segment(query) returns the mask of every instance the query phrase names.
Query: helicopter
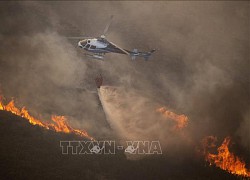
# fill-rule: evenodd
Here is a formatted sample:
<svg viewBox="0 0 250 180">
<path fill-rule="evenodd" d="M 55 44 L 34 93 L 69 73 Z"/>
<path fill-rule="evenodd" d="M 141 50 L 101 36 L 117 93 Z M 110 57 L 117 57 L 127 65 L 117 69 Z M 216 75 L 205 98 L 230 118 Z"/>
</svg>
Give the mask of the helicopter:
<svg viewBox="0 0 250 180">
<path fill-rule="evenodd" d="M 139 49 L 134 49 L 131 51 L 127 50 L 122 48 L 110 41 L 106 39 L 106 34 L 111 24 L 113 17 L 113 15 L 111 15 L 109 23 L 107 23 L 102 35 L 99 37 L 69 37 L 67 38 L 74 39 L 82 39 L 77 43 L 78 47 L 82 48 L 83 49 L 89 53 L 85 53 L 86 56 L 96 59 L 101 60 L 103 60 L 106 53 L 115 53 L 122 54 L 130 56 L 132 60 L 135 60 L 136 57 L 143 57 L 145 61 L 149 59 L 149 58 L 155 51 L 155 49 L 152 50 L 148 52 L 141 52 L 137 50 Z"/>
</svg>

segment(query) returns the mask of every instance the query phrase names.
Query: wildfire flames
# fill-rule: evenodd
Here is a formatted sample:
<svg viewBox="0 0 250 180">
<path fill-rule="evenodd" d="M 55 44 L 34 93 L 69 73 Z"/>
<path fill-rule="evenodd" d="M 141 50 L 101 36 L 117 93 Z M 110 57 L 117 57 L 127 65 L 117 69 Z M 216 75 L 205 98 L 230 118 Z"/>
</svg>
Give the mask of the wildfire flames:
<svg viewBox="0 0 250 180">
<path fill-rule="evenodd" d="M 52 130 L 58 132 L 69 133 L 73 133 L 82 137 L 85 137 L 92 140 L 94 139 L 90 136 L 88 134 L 86 131 L 72 128 L 67 122 L 67 118 L 64 116 L 59 116 L 53 115 L 52 114 L 51 119 L 54 123 L 47 123 L 35 118 L 29 114 L 28 110 L 24 107 L 20 108 L 20 109 L 15 106 L 14 100 L 10 101 L 7 105 L 4 105 L 2 96 L 0 96 L 0 110 L 2 110 L 10 112 L 14 114 L 22 117 L 28 120 L 30 124 L 35 125 L 37 125 L 45 128 L 49 130 Z"/>
<path fill-rule="evenodd" d="M 174 128 L 179 130 L 185 128 L 188 124 L 188 117 L 184 115 L 178 115 L 168 110 L 164 107 L 162 107 L 158 109 L 155 111 L 162 113 L 164 116 L 165 117 L 169 119 L 174 120 L 176 122 L 176 126 Z"/>
<path fill-rule="evenodd" d="M 213 136 L 209 136 L 203 140 L 203 144 L 206 162 L 207 161 L 211 164 L 209 165 L 213 165 L 213 164 L 220 168 L 229 172 L 233 174 L 239 175 L 247 177 L 250 177 L 250 171 L 244 166 L 246 166 L 245 162 L 235 155 L 229 151 L 229 146 L 231 139 L 228 137 L 226 137 L 220 147 L 218 147 L 218 154 L 212 154 L 207 151 L 207 148 L 211 148 L 216 147 L 215 143 L 217 140 L 217 138 Z"/>
</svg>

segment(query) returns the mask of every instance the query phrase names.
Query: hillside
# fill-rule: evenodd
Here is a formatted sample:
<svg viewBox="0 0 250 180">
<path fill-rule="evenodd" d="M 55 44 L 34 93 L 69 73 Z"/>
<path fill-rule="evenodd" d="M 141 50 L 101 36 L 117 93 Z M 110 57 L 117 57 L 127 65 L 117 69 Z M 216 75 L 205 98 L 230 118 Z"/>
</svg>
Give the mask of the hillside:
<svg viewBox="0 0 250 180">
<path fill-rule="evenodd" d="M 136 161 L 132 161 L 126 160 L 124 154 L 119 152 L 114 155 L 62 155 L 59 142 L 63 140 L 80 140 L 79 137 L 72 135 L 64 134 L 46 130 L 40 127 L 31 125 L 24 119 L 4 111 L 0 111 L 0 139 L 1 147 L 0 166 L 1 172 L 0 176 L 4 179 L 93 179 L 166 179 L 167 176 L 170 179 L 233 179 L 237 178 L 217 168 L 210 167 L 206 167 L 204 162 L 192 159 L 192 157 L 175 157 L 179 160 L 172 161 L 172 157 L 163 156 L 159 157 L 151 157 Z"/>
</svg>

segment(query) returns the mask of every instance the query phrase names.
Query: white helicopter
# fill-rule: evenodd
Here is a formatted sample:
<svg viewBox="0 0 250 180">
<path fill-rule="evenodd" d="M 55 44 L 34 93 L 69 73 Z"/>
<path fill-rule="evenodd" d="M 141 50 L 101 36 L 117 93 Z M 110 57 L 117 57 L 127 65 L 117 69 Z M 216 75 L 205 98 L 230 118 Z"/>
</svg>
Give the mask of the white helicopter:
<svg viewBox="0 0 250 180">
<path fill-rule="evenodd" d="M 103 60 L 106 53 L 115 53 L 124 54 L 130 56 L 132 60 L 135 60 L 136 57 L 143 57 L 146 61 L 151 56 L 154 51 L 155 53 L 155 49 L 154 49 L 149 52 L 140 52 L 136 49 L 135 49 L 131 51 L 121 48 L 115 44 L 107 40 L 105 35 L 106 35 L 107 32 L 112 21 L 113 15 L 112 15 L 109 22 L 104 30 L 103 35 L 102 35 L 99 37 L 94 38 L 92 37 L 68 37 L 71 39 L 80 39 L 84 38 L 84 39 L 79 41 L 78 43 L 78 47 L 79 47 L 91 53 L 92 54 L 85 54 L 86 56 L 91 57 L 95 59 Z"/>
</svg>

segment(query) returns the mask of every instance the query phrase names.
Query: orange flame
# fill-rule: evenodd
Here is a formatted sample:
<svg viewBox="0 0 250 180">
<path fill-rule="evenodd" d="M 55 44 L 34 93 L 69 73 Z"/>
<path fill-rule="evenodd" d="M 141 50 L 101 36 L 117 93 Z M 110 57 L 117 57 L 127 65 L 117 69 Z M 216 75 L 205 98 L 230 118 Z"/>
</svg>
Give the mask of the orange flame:
<svg viewBox="0 0 250 180">
<path fill-rule="evenodd" d="M 53 130 L 57 132 L 69 133 L 73 133 L 80 136 L 85 137 L 89 139 L 93 140 L 95 139 L 88 135 L 88 134 L 85 130 L 81 130 L 72 128 L 67 122 L 67 120 L 65 116 L 59 116 L 53 115 L 52 114 L 51 119 L 54 123 L 47 123 L 35 118 L 29 114 L 28 110 L 24 107 L 21 108 L 21 110 L 15 106 L 15 104 L 14 100 L 12 100 L 6 105 L 4 105 L 2 96 L 0 96 L 0 110 L 2 110 L 10 112 L 18 116 L 20 116 L 28 120 L 30 124 L 34 125 L 38 125 L 45 128 L 49 130 Z"/>
<path fill-rule="evenodd" d="M 211 165 L 213 164 L 220 168 L 229 172 L 233 174 L 239 175 L 247 177 L 250 177 L 250 171 L 244 166 L 246 166 L 245 162 L 235 155 L 229 151 L 229 146 L 231 139 L 228 137 L 226 137 L 220 147 L 218 147 L 218 154 L 212 154 L 206 151 L 205 149 L 205 158 L 210 164 Z M 215 142 L 217 139 L 216 137 L 210 136 L 209 137 L 213 137 L 214 138 L 209 138 L 211 141 L 210 140 L 210 145 L 206 144 L 202 144 L 205 146 L 203 147 L 207 146 L 208 148 L 215 147 Z M 209 142 L 207 140 L 203 140 L 203 143 L 205 142 Z M 208 138 L 207 136 L 207 138 L 204 139 L 208 139 Z"/>
<path fill-rule="evenodd" d="M 179 129 L 178 130 L 185 128 L 188 124 L 188 117 L 184 115 L 178 115 L 168 110 L 164 107 L 162 107 L 158 109 L 155 111 L 162 113 L 166 118 L 174 120 L 177 124 L 176 123 L 175 129 Z"/>
</svg>

